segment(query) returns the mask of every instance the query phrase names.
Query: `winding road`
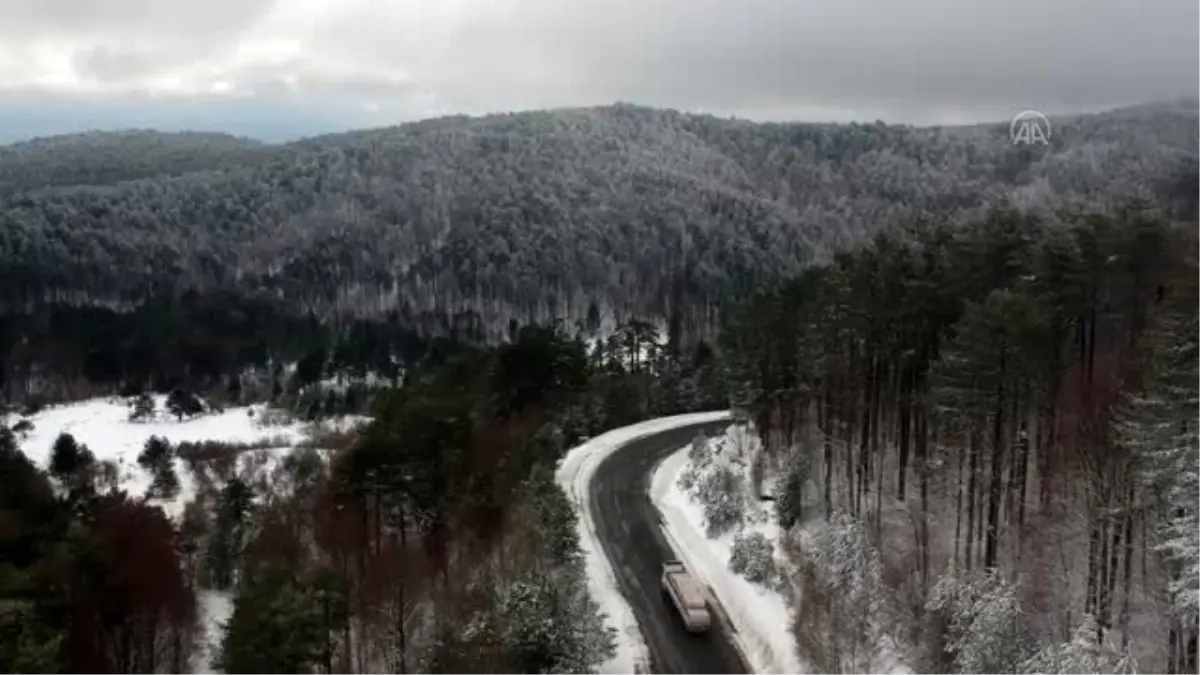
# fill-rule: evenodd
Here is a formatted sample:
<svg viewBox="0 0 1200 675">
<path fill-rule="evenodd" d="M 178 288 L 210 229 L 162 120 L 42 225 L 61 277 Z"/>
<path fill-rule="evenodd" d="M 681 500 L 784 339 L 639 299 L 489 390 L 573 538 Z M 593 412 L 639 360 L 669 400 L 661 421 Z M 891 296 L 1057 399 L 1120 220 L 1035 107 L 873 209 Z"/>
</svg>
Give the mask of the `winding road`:
<svg viewBox="0 0 1200 675">
<path fill-rule="evenodd" d="M 589 487 L 588 497 L 596 529 L 606 556 L 611 563 L 620 589 L 633 611 L 650 652 L 653 673 L 749 673 L 749 669 L 730 636 L 733 629 L 715 606 L 713 628 L 708 634 L 694 635 L 687 633 L 679 616 L 664 598 L 660 583 L 661 563 L 676 556 L 662 534 L 660 514 L 651 501 L 648 490 L 650 474 L 667 455 L 685 445 L 701 430 L 713 435 L 729 425 L 727 421 L 679 427 L 650 435 L 625 443 L 597 466 Z"/>
</svg>

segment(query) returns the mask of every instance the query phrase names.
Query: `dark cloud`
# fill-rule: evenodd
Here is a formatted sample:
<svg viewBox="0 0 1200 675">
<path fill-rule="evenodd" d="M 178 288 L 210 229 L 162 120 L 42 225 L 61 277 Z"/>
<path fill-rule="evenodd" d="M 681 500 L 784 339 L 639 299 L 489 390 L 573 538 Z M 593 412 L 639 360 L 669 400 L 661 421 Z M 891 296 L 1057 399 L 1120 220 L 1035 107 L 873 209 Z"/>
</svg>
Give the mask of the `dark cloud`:
<svg viewBox="0 0 1200 675">
<path fill-rule="evenodd" d="M 1200 3 L 1181 0 L 1057 0 L 1050 2 L 1023 0 L 906 0 L 902 2 L 855 0 L 741 0 L 735 3 L 722 0 L 614 0 L 547 4 L 527 0 L 528 12 L 511 12 L 509 20 L 480 28 L 478 44 L 492 56 L 471 69 L 488 76 L 507 65 L 519 70 L 523 61 L 536 60 L 554 64 L 545 89 L 557 89 L 561 97 L 600 100 L 620 98 L 679 106 L 753 110 L 813 105 L 935 111 L 945 108 L 1025 108 L 1069 109 L 1197 94 Z M 469 75 L 454 84 L 469 90 Z"/>
<path fill-rule="evenodd" d="M 381 115 L 361 118 L 377 123 L 451 112 L 471 113 L 626 101 L 766 119 L 877 119 L 918 124 L 1003 118 L 1022 108 L 1067 113 L 1151 100 L 1200 97 L 1200 4 L 1192 0 L 622 0 L 513 0 L 392 3 L 353 0 L 246 0 L 180 4 L 143 0 L 9 0 L 4 28 L 0 28 L 0 59 L 8 35 L 68 34 L 93 36 L 78 43 L 73 63 L 78 74 L 94 82 L 137 88 L 139 79 L 207 63 L 216 81 L 252 97 L 247 104 L 280 111 L 298 100 L 337 100 L 345 111 L 363 111 L 368 103 L 382 107 Z M 236 49 L 283 37 L 303 45 L 283 58 L 255 61 Z M 139 41 L 118 42 L 107 37 L 139 30 Z"/>
</svg>

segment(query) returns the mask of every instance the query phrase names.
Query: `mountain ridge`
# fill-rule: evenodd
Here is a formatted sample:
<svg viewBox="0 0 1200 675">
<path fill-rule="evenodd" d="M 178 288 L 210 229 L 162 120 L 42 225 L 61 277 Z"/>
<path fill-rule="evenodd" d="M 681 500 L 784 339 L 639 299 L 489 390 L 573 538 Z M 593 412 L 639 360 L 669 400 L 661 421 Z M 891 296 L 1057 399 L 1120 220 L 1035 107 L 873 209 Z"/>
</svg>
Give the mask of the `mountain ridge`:
<svg viewBox="0 0 1200 675">
<path fill-rule="evenodd" d="M 595 303 L 620 314 L 666 315 L 679 303 L 705 307 L 730 288 L 773 280 L 915 216 L 967 217 L 997 204 L 1048 210 L 1068 203 L 1103 204 L 1149 194 L 1197 154 L 1196 109 L 1162 103 L 1054 120 L 1054 132 L 1048 147 L 1014 147 L 1006 123 L 942 127 L 850 123 L 762 123 L 622 104 L 598 107 L 436 118 L 396 126 L 327 134 L 276 146 L 222 134 L 133 132 L 59 136 L 58 152 L 33 152 L 55 142 L 20 145 L 24 160 L 0 164 L 0 275 L 15 280 L 0 301 L 25 304 L 51 294 L 83 296 L 97 302 L 133 302 L 163 290 L 186 287 L 257 288 L 324 313 L 476 312 L 494 333 L 509 320 L 580 319 Z"/>
</svg>

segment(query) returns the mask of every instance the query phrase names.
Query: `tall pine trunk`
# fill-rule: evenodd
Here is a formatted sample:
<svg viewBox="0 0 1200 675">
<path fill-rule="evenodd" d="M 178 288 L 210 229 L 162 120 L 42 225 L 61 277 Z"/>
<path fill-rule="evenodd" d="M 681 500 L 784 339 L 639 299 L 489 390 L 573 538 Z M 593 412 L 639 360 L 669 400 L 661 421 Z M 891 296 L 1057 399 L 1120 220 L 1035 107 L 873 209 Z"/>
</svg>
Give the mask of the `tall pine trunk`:
<svg viewBox="0 0 1200 675">
<path fill-rule="evenodd" d="M 909 369 L 905 368 L 901 379 L 899 403 L 898 474 L 897 497 L 900 502 L 906 501 L 906 474 L 908 461 L 911 414 L 910 394 L 912 387 L 911 382 L 912 380 Z"/>
<path fill-rule="evenodd" d="M 832 515 L 832 503 L 831 492 L 833 469 L 833 449 L 832 440 L 833 430 L 831 421 L 833 410 L 830 388 L 825 387 L 822 399 L 822 420 L 824 460 L 824 467 L 823 486 L 826 517 L 827 521 Z"/>
<path fill-rule="evenodd" d="M 928 510 L 928 447 L 931 435 L 928 426 L 927 411 L 923 408 L 917 412 L 918 435 L 917 440 L 917 454 L 920 500 L 920 528 L 921 532 L 920 553 L 922 591 L 928 590 L 929 572 L 929 556 L 930 552 L 929 537 Z"/>
<path fill-rule="evenodd" d="M 980 433 L 977 427 L 978 421 L 973 419 L 968 446 L 969 467 L 968 472 L 967 503 L 967 534 L 965 552 L 965 569 L 969 571 L 972 569 L 973 552 L 976 528 L 976 500 Z"/>
</svg>

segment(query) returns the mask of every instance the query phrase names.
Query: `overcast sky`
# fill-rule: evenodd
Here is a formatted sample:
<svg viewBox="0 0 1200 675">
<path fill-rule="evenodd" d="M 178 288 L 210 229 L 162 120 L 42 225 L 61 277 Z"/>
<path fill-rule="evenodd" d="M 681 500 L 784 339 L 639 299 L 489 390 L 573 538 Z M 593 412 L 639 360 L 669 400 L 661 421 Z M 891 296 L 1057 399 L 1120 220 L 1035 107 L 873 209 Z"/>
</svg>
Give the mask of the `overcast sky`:
<svg viewBox="0 0 1200 675">
<path fill-rule="evenodd" d="M 1158 99 L 1197 97 L 1200 54 L 1200 3 L 1193 0 L 96 0 L 3 0 L 0 4 L 0 140 L 93 128 L 148 127 L 222 130 L 276 140 L 325 131 L 386 124 L 439 115 L 628 102 L 772 120 L 874 120 L 919 124 L 1004 119 L 1017 111 L 1074 112 Z"/>
</svg>

